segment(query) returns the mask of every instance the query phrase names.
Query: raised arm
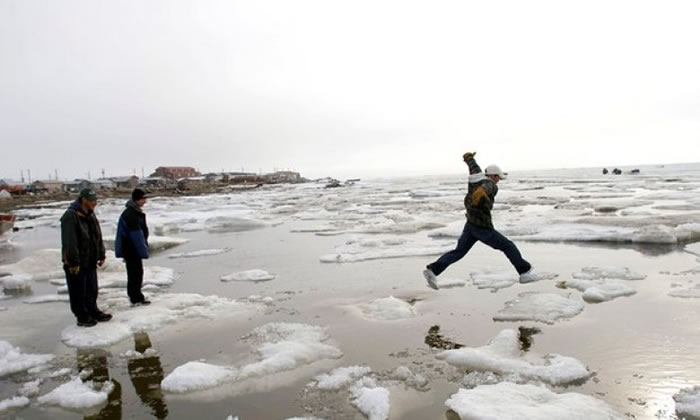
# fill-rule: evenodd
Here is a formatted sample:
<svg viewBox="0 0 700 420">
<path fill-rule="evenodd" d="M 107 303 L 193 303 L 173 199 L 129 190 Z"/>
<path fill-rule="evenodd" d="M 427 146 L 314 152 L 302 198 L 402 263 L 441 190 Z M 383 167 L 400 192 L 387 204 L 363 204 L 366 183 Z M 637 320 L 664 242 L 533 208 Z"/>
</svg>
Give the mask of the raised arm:
<svg viewBox="0 0 700 420">
<path fill-rule="evenodd" d="M 470 175 L 481 173 L 482 171 L 478 164 L 477 163 L 474 158 L 476 152 L 468 152 L 463 155 L 463 159 L 466 164 L 468 165 L 469 169 Z"/>
</svg>

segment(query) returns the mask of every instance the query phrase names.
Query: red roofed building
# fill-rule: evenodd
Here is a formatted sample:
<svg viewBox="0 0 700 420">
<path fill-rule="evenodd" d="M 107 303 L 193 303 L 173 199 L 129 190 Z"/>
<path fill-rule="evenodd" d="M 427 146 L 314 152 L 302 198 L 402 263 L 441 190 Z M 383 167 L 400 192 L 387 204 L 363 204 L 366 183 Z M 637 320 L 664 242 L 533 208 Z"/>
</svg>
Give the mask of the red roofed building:
<svg viewBox="0 0 700 420">
<path fill-rule="evenodd" d="M 153 174 L 150 175 L 150 177 L 162 177 L 170 179 L 175 180 L 183 178 L 200 176 L 201 174 L 191 167 L 158 167 Z"/>
</svg>

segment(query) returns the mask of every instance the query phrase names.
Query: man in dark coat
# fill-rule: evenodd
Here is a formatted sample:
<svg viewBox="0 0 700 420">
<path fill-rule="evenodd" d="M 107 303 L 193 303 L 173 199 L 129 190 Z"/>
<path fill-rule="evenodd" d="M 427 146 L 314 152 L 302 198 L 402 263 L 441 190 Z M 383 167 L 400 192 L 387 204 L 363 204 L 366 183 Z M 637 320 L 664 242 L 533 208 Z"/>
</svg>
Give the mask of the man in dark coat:
<svg viewBox="0 0 700 420">
<path fill-rule="evenodd" d="M 137 187 L 132 193 L 132 199 L 126 203 L 126 208 L 121 215 L 119 220 L 115 242 L 115 254 L 117 258 L 123 258 L 126 264 L 127 272 L 127 293 L 133 306 L 150 304 L 141 291 L 143 280 L 143 265 L 142 260 L 149 257 L 148 237 L 149 233 L 143 208 L 148 197 L 145 191 Z"/>
<path fill-rule="evenodd" d="M 90 189 L 82 189 L 78 199 L 72 203 L 61 218 L 62 258 L 69 294 L 71 310 L 77 319 L 77 326 L 88 327 L 94 326 L 98 322 L 107 322 L 113 317 L 99 310 L 97 306 L 98 289 L 97 274 L 97 267 L 103 265 L 105 260 L 105 251 L 100 226 L 94 212 L 97 204 L 97 195 Z"/>
<path fill-rule="evenodd" d="M 447 267 L 464 257 L 476 242 L 480 241 L 492 248 L 502 251 L 510 261 L 518 273 L 521 283 L 534 282 L 537 278 L 531 271 L 532 267 L 530 263 L 523 259 L 518 249 L 513 242 L 494 229 L 491 216 L 491 212 L 498 189 L 497 185 L 500 180 L 507 178 L 507 173 L 502 171 L 497 165 L 489 165 L 483 173 L 474 158 L 475 153 L 464 153 L 463 158 L 464 162 L 468 165 L 470 173 L 468 185 L 468 192 L 464 199 L 467 221 L 455 249 L 443 255 L 436 261 L 428 265 L 423 273 L 430 287 L 437 290 L 438 288 L 436 277 L 442 273 Z"/>
</svg>

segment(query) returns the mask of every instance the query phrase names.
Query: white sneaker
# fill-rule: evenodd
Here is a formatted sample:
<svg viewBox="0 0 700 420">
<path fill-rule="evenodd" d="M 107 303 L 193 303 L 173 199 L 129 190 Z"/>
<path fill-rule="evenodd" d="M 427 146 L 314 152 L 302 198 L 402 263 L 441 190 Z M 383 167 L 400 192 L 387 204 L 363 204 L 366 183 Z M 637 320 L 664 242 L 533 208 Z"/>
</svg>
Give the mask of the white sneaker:
<svg viewBox="0 0 700 420">
<path fill-rule="evenodd" d="M 524 273 L 520 274 L 519 278 L 519 282 L 522 284 L 533 282 L 540 280 L 539 276 L 538 276 L 534 273 L 532 267 L 531 269 Z"/>
<path fill-rule="evenodd" d="M 431 270 L 426 268 L 423 272 L 423 274 L 427 282 L 429 287 L 435 290 L 438 290 L 439 288 L 437 284 L 437 279 L 435 275 Z"/>
</svg>

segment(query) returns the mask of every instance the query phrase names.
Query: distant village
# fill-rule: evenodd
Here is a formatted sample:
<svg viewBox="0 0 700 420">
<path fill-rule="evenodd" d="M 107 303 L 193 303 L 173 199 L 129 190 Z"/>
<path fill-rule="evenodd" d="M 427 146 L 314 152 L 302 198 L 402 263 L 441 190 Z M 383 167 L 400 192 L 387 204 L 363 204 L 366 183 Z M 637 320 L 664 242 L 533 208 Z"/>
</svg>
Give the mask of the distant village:
<svg viewBox="0 0 700 420">
<path fill-rule="evenodd" d="M 299 172 L 281 171 L 265 174 L 259 174 L 244 172 L 223 172 L 202 174 L 192 167 L 160 166 L 150 176 L 140 178 L 134 175 L 111 177 L 103 177 L 95 180 L 87 179 L 76 179 L 69 181 L 64 181 L 56 179 L 20 180 L 0 179 L 0 196 L 7 198 L 14 196 L 37 195 L 52 195 L 64 193 L 75 193 L 85 188 L 91 188 L 98 192 L 119 191 L 130 191 L 137 186 L 144 187 L 150 190 L 169 190 L 177 192 L 184 192 L 202 190 L 210 190 L 214 187 L 237 186 L 255 187 L 266 184 L 297 183 L 310 181 L 300 176 Z"/>
</svg>

